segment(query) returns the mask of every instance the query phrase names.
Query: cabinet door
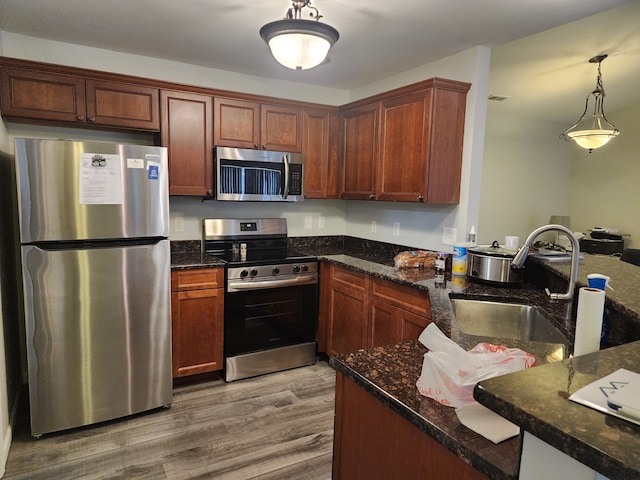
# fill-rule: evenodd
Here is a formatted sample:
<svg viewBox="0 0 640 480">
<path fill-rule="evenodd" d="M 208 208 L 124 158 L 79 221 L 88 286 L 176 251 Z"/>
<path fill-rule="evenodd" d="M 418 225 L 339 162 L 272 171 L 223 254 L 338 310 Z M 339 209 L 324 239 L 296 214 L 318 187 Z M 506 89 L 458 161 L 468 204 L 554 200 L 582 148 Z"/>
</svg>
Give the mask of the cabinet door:
<svg viewBox="0 0 640 480">
<path fill-rule="evenodd" d="M 303 134 L 302 149 L 304 161 L 304 190 L 305 198 L 337 198 L 337 173 L 338 167 L 340 116 L 323 110 L 302 110 L 302 130 Z"/>
<path fill-rule="evenodd" d="M 267 104 L 261 105 L 260 139 L 260 148 L 273 151 L 296 152 L 302 152 L 302 127 L 301 112 L 299 108 Z"/>
<path fill-rule="evenodd" d="M 223 299 L 224 289 L 205 289 L 203 290 L 188 290 L 172 292 L 172 332 L 173 374 L 174 378 L 201 373 L 221 370 L 223 366 Z"/>
<path fill-rule="evenodd" d="M 376 171 L 378 148 L 378 130 L 379 104 L 375 103 L 370 105 L 356 108 L 343 112 L 344 120 L 343 173 L 341 198 L 350 199 L 375 199 Z"/>
<path fill-rule="evenodd" d="M 159 131 L 159 90 L 155 88 L 124 83 L 87 79 L 86 84 L 87 120 L 90 124 L 155 131 Z"/>
<path fill-rule="evenodd" d="M 398 324 L 401 334 L 398 342 L 403 341 L 416 340 L 431 321 L 430 318 L 412 313 L 402 309 L 397 309 L 396 311 Z"/>
<path fill-rule="evenodd" d="M 2 94 L 1 101 L 1 110 L 4 117 L 75 123 L 84 123 L 86 114 L 85 99 L 85 84 L 84 79 L 70 75 L 52 74 L 24 69 L 6 67 L 1 69 Z"/>
<path fill-rule="evenodd" d="M 177 195 L 213 196 L 213 157 L 212 128 L 211 124 L 213 120 L 212 109 L 212 100 L 211 96 L 172 91 L 161 91 L 161 114 L 162 118 L 161 139 L 162 145 L 168 148 L 169 168 L 169 194 Z"/>
<path fill-rule="evenodd" d="M 254 102 L 220 97 L 214 97 L 214 144 L 217 146 L 224 146 L 242 148 L 260 148 L 260 105 Z"/>
<path fill-rule="evenodd" d="M 377 200 L 421 202 L 426 199 L 427 174 L 428 168 L 429 120 L 430 96 L 425 91 L 384 101 L 381 110 L 381 132 L 379 165 L 377 171 Z"/>
<path fill-rule="evenodd" d="M 427 192 L 427 199 L 428 203 L 454 204 L 459 202 L 460 184 L 466 101 L 466 93 L 469 88 L 468 84 L 439 79 L 441 85 L 434 89 L 431 112 L 431 129 L 429 147 L 429 166 Z"/>
<path fill-rule="evenodd" d="M 373 299 L 371 303 L 370 333 L 371 331 L 369 346 L 372 347 L 398 343 L 402 340 L 402 323 L 399 322 L 398 309 L 390 304 Z"/>
<path fill-rule="evenodd" d="M 327 351 L 328 355 L 335 355 L 364 348 L 368 346 L 368 300 L 367 293 L 368 279 L 363 273 L 353 272 L 346 269 L 332 267 L 332 279 L 327 299 L 329 314 L 328 313 Z"/>
</svg>

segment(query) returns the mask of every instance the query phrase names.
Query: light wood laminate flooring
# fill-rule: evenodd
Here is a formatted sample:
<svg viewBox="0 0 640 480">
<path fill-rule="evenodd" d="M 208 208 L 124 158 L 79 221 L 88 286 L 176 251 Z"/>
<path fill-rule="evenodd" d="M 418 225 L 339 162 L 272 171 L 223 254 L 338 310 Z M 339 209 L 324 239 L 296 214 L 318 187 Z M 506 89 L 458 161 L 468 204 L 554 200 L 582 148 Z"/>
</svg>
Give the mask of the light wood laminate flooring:
<svg viewBox="0 0 640 480">
<path fill-rule="evenodd" d="M 323 480 L 331 478 L 335 373 L 324 360 L 315 365 L 226 384 L 221 380 L 179 387 L 174 390 L 172 407 L 97 425 L 80 428 L 35 439 L 30 434 L 27 418 L 17 422 L 3 479 L 154 479 L 234 479 L 243 480 L 294 479 Z"/>
</svg>

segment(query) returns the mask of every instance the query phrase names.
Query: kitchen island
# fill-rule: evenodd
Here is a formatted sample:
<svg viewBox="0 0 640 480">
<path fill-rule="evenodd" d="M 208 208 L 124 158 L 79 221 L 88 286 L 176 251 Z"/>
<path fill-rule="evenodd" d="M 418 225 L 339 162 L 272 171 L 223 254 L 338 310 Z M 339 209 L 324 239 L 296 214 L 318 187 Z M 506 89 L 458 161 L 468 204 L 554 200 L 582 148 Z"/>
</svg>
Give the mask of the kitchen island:
<svg viewBox="0 0 640 480">
<path fill-rule="evenodd" d="M 401 418 L 445 447 L 463 461 L 490 478 L 516 478 L 520 476 L 520 450 L 522 446 L 522 437 L 513 438 L 496 445 L 461 425 L 452 409 L 420 395 L 414 385 L 420 374 L 425 347 L 415 341 L 344 354 L 331 358 L 331 364 L 343 378 L 340 382 L 352 382 Z M 472 348 L 479 338 L 464 335 L 458 328 L 451 304 L 451 298 L 469 298 L 534 304 L 544 309 L 572 343 L 575 324 L 572 313 L 576 304 L 551 303 L 542 289 L 550 278 L 552 290 L 561 291 L 569 273 L 568 265 L 531 259 L 527 263 L 528 270 L 541 278 L 540 283 L 525 283 L 513 286 L 496 286 L 473 281 L 462 277 L 436 275 L 432 269 L 397 270 L 387 262 L 380 263 L 374 258 L 330 252 L 325 254 L 316 252 L 321 260 L 334 263 L 381 278 L 428 291 L 431 302 L 433 322 L 450 337 L 465 348 Z M 640 322 L 640 294 L 634 286 L 640 277 L 640 269 L 632 265 L 625 264 L 614 258 L 587 255 L 581 263 L 577 287 L 586 286 L 588 273 L 603 273 L 610 276 L 616 295 L 607 294 L 607 307 L 616 323 L 612 324 L 611 338 L 619 343 L 635 340 Z M 563 449 L 568 455 L 580 459 L 580 442 L 566 441 Z M 545 352 L 535 352 L 536 345 L 520 344 L 513 345 L 535 354 L 539 365 L 546 363 Z M 611 460 L 606 450 L 591 453 L 593 457 L 600 457 L 597 462 L 606 464 Z M 542 423 L 537 427 L 554 431 L 553 423 Z M 589 432 L 598 426 L 588 422 L 582 426 Z M 590 413 L 580 418 L 601 417 L 599 412 Z M 544 368 L 559 367 L 565 363 L 557 363 Z M 515 410 L 519 409 L 517 401 L 511 406 Z"/>
</svg>

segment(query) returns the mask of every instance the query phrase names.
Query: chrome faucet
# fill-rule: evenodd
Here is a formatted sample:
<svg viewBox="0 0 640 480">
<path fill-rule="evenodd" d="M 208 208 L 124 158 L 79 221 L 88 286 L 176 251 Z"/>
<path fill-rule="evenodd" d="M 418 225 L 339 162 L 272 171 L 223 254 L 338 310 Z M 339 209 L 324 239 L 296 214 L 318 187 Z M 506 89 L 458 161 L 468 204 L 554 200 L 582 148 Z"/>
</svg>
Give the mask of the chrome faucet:
<svg viewBox="0 0 640 480">
<path fill-rule="evenodd" d="M 552 300 L 563 300 L 568 301 L 573 298 L 576 283 L 578 276 L 579 252 L 579 244 L 575 235 L 565 226 L 554 224 L 550 224 L 538 228 L 529 235 L 524 244 L 516 254 L 511 264 L 511 268 L 522 268 L 529 252 L 529 249 L 537 237 L 541 234 L 548 231 L 557 231 L 563 233 L 568 237 L 572 244 L 571 261 L 569 284 L 567 292 L 563 294 L 559 293 L 551 293 L 548 288 L 544 288 L 546 292 Z"/>
</svg>

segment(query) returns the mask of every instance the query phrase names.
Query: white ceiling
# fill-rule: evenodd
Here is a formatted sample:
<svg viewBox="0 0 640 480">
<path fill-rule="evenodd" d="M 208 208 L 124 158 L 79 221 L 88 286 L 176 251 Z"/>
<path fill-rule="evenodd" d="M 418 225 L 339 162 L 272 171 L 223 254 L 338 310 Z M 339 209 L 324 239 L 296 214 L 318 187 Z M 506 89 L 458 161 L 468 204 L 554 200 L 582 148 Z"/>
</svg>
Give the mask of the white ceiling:
<svg viewBox="0 0 640 480">
<path fill-rule="evenodd" d="M 587 60 L 600 52 L 611 55 L 602 65 L 604 84 L 607 92 L 606 111 L 628 104 L 630 95 L 637 95 L 631 102 L 640 101 L 640 89 L 634 87 L 640 77 L 640 0 L 403 0 L 396 2 L 385 0 L 312 0 L 323 16 L 322 21 L 336 27 L 341 37 L 330 52 L 328 62 L 312 70 L 299 72 L 287 70 L 275 62 L 258 33 L 262 24 L 283 18 L 291 0 L 261 0 L 252 2 L 233 0 L 0 0 L 0 30 L 59 41 L 172 60 L 269 78 L 288 80 L 349 90 L 479 45 L 492 47 L 491 93 L 511 96 L 498 107 L 537 117 L 552 117 L 563 123 L 578 119 L 587 93 L 595 86 L 597 68 Z"/>
</svg>

